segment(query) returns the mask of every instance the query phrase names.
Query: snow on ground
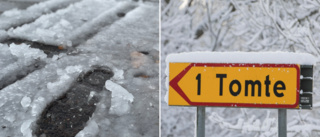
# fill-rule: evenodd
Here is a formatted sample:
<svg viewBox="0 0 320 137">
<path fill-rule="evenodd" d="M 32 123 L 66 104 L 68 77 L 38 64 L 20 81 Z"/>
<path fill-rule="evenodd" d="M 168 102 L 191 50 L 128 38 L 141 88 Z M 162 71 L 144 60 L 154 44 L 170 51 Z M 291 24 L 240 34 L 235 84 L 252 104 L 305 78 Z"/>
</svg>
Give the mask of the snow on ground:
<svg viewBox="0 0 320 137">
<path fill-rule="evenodd" d="M 101 123 L 101 126 L 106 126 L 107 131 L 100 131 L 99 136 L 158 136 L 159 129 L 158 122 L 159 107 L 158 98 L 158 68 L 158 63 L 159 59 L 158 54 L 158 19 L 158 4 L 150 3 L 141 4 L 122 19 L 104 28 L 94 37 L 78 47 L 79 53 L 89 55 L 94 54 L 93 56 L 100 58 L 111 58 L 107 61 L 115 61 L 117 65 L 115 72 L 116 77 L 110 80 L 121 86 L 133 95 L 134 100 L 130 106 L 129 114 L 111 118 L 105 123 Z M 92 120 L 98 121 L 102 119 L 104 112 L 100 115 L 94 115 Z M 132 65 L 132 61 L 136 61 L 136 58 L 141 61 L 141 65 L 135 67 Z M 138 52 L 143 51 L 149 54 L 140 54 L 131 56 L 127 56 L 134 52 Z M 97 112 L 105 106 L 98 106 Z M 150 20 L 145 21 L 146 17 Z M 113 125 L 107 124 L 111 122 Z M 120 130 L 122 132 L 116 132 Z"/>
<path fill-rule="evenodd" d="M 63 45 L 71 46 L 75 43 L 78 44 L 81 39 L 88 37 L 89 34 L 94 34 L 94 32 L 99 30 L 103 26 L 110 24 L 119 19 L 116 13 L 125 13 L 129 11 L 135 7 L 134 4 L 136 3 L 128 2 L 118 2 L 111 0 L 112 1 L 96 0 L 85 0 L 72 5 L 67 8 L 58 11 L 54 13 L 42 16 L 32 23 L 24 25 L 15 29 L 9 31 L 9 35 L 14 38 L 27 39 L 25 40 L 36 41 L 58 46 Z M 84 7 L 91 7 L 97 7 L 93 9 Z"/>
<path fill-rule="evenodd" d="M 127 2 L 118 2 L 117 5 L 109 10 L 99 14 L 99 16 L 85 24 L 71 33 L 67 38 L 68 40 L 72 41 L 73 46 L 74 45 L 77 45 L 81 43 L 81 41 L 82 43 L 84 38 L 89 37 L 105 26 L 109 25 L 120 19 L 122 17 L 127 13 L 133 9 L 136 8 L 137 5 L 135 3 Z"/>
<path fill-rule="evenodd" d="M 105 84 L 105 86 L 108 90 L 112 92 L 111 106 L 109 112 L 111 114 L 119 115 L 120 116 L 125 114 L 129 112 L 130 109 L 129 104 L 130 102 L 131 104 L 134 100 L 134 98 L 132 94 L 130 93 L 125 89 L 119 85 L 109 80 L 107 80 Z"/>
<path fill-rule="evenodd" d="M 29 45 L 24 45 L 26 44 L 19 45 L 11 44 L 9 48 L 8 45 L 6 45 L 0 44 L 2 56 L 1 62 L 0 67 L 0 80 L 4 82 L 1 82 L 0 87 L 1 89 L 7 84 L 14 81 L 18 75 L 26 75 L 23 73 L 27 73 L 30 69 L 34 69 L 36 64 L 46 59 L 47 55 L 43 53 L 44 52 L 37 49 L 33 49 L 29 48 Z"/>
<path fill-rule="evenodd" d="M 92 47 L 101 48 L 109 48 L 108 46 L 104 46 L 106 43 L 96 43 L 97 40 L 101 41 L 102 40 L 107 40 L 109 45 L 118 45 L 121 47 L 129 47 L 133 48 L 138 51 L 149 51 L 158 50 L 158 40 L 154 39 L 156 37 L 160 34 L 158 32 L 159 26 L 156 25 L 159 24 L 157 17 L 159 16 L 154 13 L 159 12 L 154 8 L 158 4 L 150 3 L 140 5 L 131 12 L 126 15 L 125 18 L 116 22 L 110 26 L 104 27 L 105 31 L 99 32 L 102 34 L 97 36 L 92 40 L 88 40 L 88 46 L 79 46 L 79 50 L 90 50 L 95 49 Z M 153 11 L 150 13 L 145 13 L 146 9 L 148 11 Z M 107 35 L 108 33 L 114 34 L 116 35 Z M 154 32 L 147 35 L 145 35 L 150 32 Z M 132 23 L 133 20 L 136 23 Z M 147 17 L 148 21 L 145 20 Z M 103 52 L 104 50 L 100 51 Z"/>
<path fill-rule="evenodd" d="M 6 128 L 0 131 L 1 135 L 12 136 L 22 136 L 22 134 L 26 134 L 28 133 L 17 131 L 15 130 L 20 128 L 21 124 L 30 120 L 34 122 L 45 106 L 55 98 L 67 90 L 71 85 L 77 76 L 81 72 L 74 72 L 69 73 L 66 71 L 67 67 L 74 66 L 81 64 L 87 63 L 87 60 L 76 58 L 69 59 L 65 59 L 61 58 L 58 62 L 49 64 L 39 71 L 35 71 L 23 79 L 16 82 L 5 88 L 0 91 L 0 97 L 2 101 L 0 105 L 3 113 L 0 114 L 2 118 L 0 120 L 3 126 L 6 126 Z M 21 105 L 21 101 L 28 96 L 31 100 L 31 105 L 25 108 Z M 59 86 L 58 83 L 52 90 L 49 85 L 52 83 L 56 83 L 57 81 L 61 81 Z M 57 92 L 49 92 L 53 90 Z M 26 128 L 31 128 L 30 126 Z M 69 61 L 72 60 L 72 62 Z"/>
<path fill-rule="evenodd" d="M 115 136 L 122 137 L 131 136 L 135 137 L 146 136 L 158 136 L 159 132 L 159 97 L 158 70 L 159 62 L 158 37 L 159 33 L 158 16 L 158 3 L 154 2 L 124 2 L 111 0 L 107 1 L 96 0 L 92 1 L 82 0 L 75 4 L 50 14 L 44 14 L 34 22 L 23 26 L 20 28 L 37 23 L 41 27 L 49 24 L 41 18 L 53 19 L 48 28 L 43 28 L 43 32 L 32 36 L 34 39 L 39 38 L 41 34 L 50 34 L 56 25 L 61 34 L 68 34 L 62 29 L 63 25 L 68 26 L 68 24 L 75 25 L 73 29 L 68 29 L 71 31 L 81 26 L 85 26 L 83 22 L 102 21 L 99 17 L 106 17 L 109 11 L 113 14 L 118 11 L 112 10 L 119 7 L 126 15 L 110 23 L 103 23 L 97 30 L 97 34 L 86 38 L 78 47 L 74 47 L 75 52 L 71 54 L 61 53 L 50 58 L 46 57 L 39 53 L 35 54 L 46 64 L 43 68 L 35 70 L 23 78 L 0 90 L 0 121 L 1 125 L 0 134 L 6 136 L 30 136 L 36 126 L 36 122 L 46 105 L 56 99 L 69 89 L 81 73 L 89 71 L 94 65 L 103 66 L 108 66 L 114 73 L 114 77 L 111 78 L 112 84 L 107 81 L 106 87 L 100 92 L 90 92 L 89 98 L 95 96 L 99 96 L 100 100 L 96 105 L 96 109 L 87 123 L 84 129 L 77 134 L 78 137 L 85 136 Z M 9 46 L 4 44 L 0 52 L 1 56 L 6 58 L 2 59 L 4 66 L 9 65 L 18 60 L 16 56 L 22 56 L 29 59 L 29 53 L 34 53 L 33 49 L 23 44 L 19 45 L 15 44 Z M 110 110 L 114 102 L 113 93 L 117 97 L 118 92 L 129 97 L 123 100 L 118 98 L 120 104 L 116 105 Z M 19 52 L 11 52 L 10 49 L 16 46 L 22 46 L 26 49 L 20 48 Z M 58 16 L 63 11 L 70 16 Z M 123 111 L 122 105 L 127 105 L 128 109 Z M 84 33 L 92 33 L 87 29 L 83 29 Z M 79 8 L 80 8 L 88 13 L 82 14 Z M 133 65 L 133 61 L 137 61 L 139 65 Z M 85 3 L 92 6 L 80 5 Z M 88 19 L 85 21 L 80 19 Z M 77 16 L 79 14 L 84 16 Z"/>
<path fill-rule="evenodd" d="M 39 17 L 44 14 L 51 12 L 59 8 L 61 8 L 68 5 L 78 0 L 51 0 L 49 1 L 48 1 L 33 5 L 24 10 L 24 9 L 14 9 L 3 12 L 0 17 L 0 29 L 6 30 L 12 27 L 15 27 L 22 24 L 27 23 L 34 20 L 35 18 Z"/>
</svg>

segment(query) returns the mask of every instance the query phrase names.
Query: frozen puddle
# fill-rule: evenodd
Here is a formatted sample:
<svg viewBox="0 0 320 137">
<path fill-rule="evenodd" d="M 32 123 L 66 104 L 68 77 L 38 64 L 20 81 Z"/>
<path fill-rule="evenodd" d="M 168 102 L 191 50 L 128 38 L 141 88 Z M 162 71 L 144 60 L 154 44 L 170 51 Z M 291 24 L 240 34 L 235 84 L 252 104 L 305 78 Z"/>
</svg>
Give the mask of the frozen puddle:
<svg viewBox="0 0 320 137">
<path fill-rule="evenodd" d="M 107 67 L 102 67 L 94 66 L 93 70 L 80 74 L 76 81 L 66 93 L 56 100 L 52 102 L 45 108 L 37 121 L 37 127 L 34 133 L 38 136 L 54 137 L 63 136 L 74 136 L 83 129 L 89 119 L 92 115 L 96 108 L 96 106 L 99 101 L 99 97 L 97 96 L 103 88 L 105 81 L 109 79 L 113 76 L 113 72 Z"/>
</svg>

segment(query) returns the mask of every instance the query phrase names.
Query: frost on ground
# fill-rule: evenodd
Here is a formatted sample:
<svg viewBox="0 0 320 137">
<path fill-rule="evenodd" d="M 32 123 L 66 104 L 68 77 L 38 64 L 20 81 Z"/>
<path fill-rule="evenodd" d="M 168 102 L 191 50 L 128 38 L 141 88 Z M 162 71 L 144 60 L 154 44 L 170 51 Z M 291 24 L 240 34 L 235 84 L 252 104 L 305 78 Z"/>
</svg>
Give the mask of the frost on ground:
<svg viewBox="0 0 320 137">
<path fill-rule="evenodd" d="M 312 136 L 320 136 L 319 97 L 319 62 L 320 50 L 319 46 L 320 38 L 319 10 L 320 4 L 316 1 L 308 0 L 294 1 L 269 1 L 265 0 L 255 1 L 246 0 L 242 1 L 229 0 L 225 1 L 220 0 L 216 1 L 211 0 L 197 1 L 180 0 L 172 1 L 162 0 L 162 14 L 161 65 L 161 125 L 161 132 L 162 136 L 194 136 L 194 122 L 196 109 L 193 107 L 180 107 L 168 106 L 165 101 L 165 95 L 167 91 L 165 84 L 166 77 L 164 72 L 166 67 L 165 59 L 169 54 L 196 51 L 213 51 L 224 52 L 228 51 L 263 52 L 272 52 L 277 51 L 303 53 L 309 53 L 316 57 L 316 64 L 314 69 L 313 110 L 287 110 L 287 133 L 289 137 L 297 136 L 301 137 Z M 206 112 L 206 136 L 223 136 L 228 137 L 241 136 L 277 136 L 277 109 L 231 108 L 207 107 Z M 193 60 L 198 57 L 193 56 Z"/>
<path fill-rule="evenodd" d="M 30 29 L 30 33 L 21 32 L 29 36 L 31 41 L 44 37 L 59 41 L 55 35 L 51 35 L 56 28 L 55 34 L 62 34 L 65 36 L 74 32 L 82 39 L 78 46 L 70 47 L 73 51 L 67 53 L 63 52 L 59 52 L 51 57 L 47 56 L 42 50 L 33 48 L 28 45 L 23 43 L 11 44 L 1 44 L 0 57 L 0 64 L 1 73 L 5 74 L 14 71 L 11 75 L 17 72 L 29 72 L 25 75 L 16 77 L 13 82 L 4 86 L 0 91 L 0 136 L 28 136 L 35 135 L 34 131 L 37 129 L 37 121 L 45 108 L 52 102 L 58 99 L 74 86 L 72 85 L 77 82 L 81 76 L 82 72 L 89 72 L 96 66 L 105 66 L 111 69 L 114 74 L 110 81 L 102 82 L 108 84 L 99 92 L 94 90 L 90 91 L 85 101 L 89 101 L 94 99 L 99 98 L 98 102 L 94 104 L 96 108 L 87 122 L 83 123 L 85 127 L 76 136 L 98 136 L 102 137 L 107 136 L 114 136 L 123 137 L 158 136 L 159 132 L 159 101 L 159 83 L 158 74 L 159 60 L 158 37 L 159 33 L 158 8 L 158 3 L 151 1 L 142 2 L 113 0 L 106 1 L 100 0 L 91 1 L 85 0 L 80 0 L 72 4 L 68 4 L 51 13 L 47 14 L 43 12 L 39 12 L 41 15 L 33 21 L 26 24 L 19 20 L 23 25 L 21 27 L 13 28 L 7 31 L 0 31 L 0 35 L 6 37 L 5 39 L 14 38 L 14 35 L 7 35 L 15 30 L 23 28 L 29 30 L 28 26 L 39 27 L 41 33 L 35 33 L 36 30 Z M 114 20 L 110 22 L 105 22 L 104 17 L 109 17 Z M 4 69 L 12 65 L 17 68 L 4 71 Z M 41 41 L 45 44 L 50 45 L 50 41 Z M 84 36 L 79 36 L 78 32 L 83 32 Z M 95 84 L 95 80 L 90 80 L 91 84 Z M 15 17 L 5 16 L 10 20 Z M 45 3 L 56 3 L 52 1 L 46 1 Z M 138 62 L 139 65 L 135 65 L 131 62 Z M 67 28 L 68 32 L 63 32 L 64 28 Z M 84 111 L 84 109 L 80 108 L 76 111 Z M 52 19 L 49 23 L 45 19 Z M 87 12 L 83 15 L 81 10 Z M 96 28 L 88 29 L 96 25 Z M 133 52 L 136 55 L 130 56 Z M 47 117 L 54 117 L 51 114 Z M 29 67 L 31 71 L 26 71 Z M 125 110 L 122 105 L 126 105 Z M 75 31 L 78 28 L 82 30 Z M 5 81 L 0 79 L 1 83 Z"/>
</svg>

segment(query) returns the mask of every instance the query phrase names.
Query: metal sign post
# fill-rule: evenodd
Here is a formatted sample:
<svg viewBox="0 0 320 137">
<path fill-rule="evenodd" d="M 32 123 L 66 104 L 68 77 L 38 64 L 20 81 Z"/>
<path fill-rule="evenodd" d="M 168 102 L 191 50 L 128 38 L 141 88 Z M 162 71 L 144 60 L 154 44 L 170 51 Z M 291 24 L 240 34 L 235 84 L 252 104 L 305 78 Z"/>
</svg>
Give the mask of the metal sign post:
<svg viewBox="0 0 320 137">
<path fill-rule="evenodd" d="M 205 137 L 205 107 L 203 106 L 198 106 L 197 109 L 197 120 L 196 131 L 197 133 L 196 132 L 197 136 L 195 137 Z"/>
<path fill-rule="evenodd" d="M 286 115 L 287 110 L 285 109 L 278 109 L 278 137 L 287 137 L 287 113 Z"/>
</svg>

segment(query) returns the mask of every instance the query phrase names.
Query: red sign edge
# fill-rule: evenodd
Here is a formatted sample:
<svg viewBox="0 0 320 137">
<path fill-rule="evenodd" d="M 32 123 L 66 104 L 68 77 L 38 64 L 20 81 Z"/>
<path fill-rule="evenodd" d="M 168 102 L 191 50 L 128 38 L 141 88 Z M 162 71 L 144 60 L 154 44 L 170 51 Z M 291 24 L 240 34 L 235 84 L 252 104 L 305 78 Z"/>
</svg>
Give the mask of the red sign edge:
<svg viewBox="0 0 320 137">
<path fill-rule="evenodd" d="M 259 64 L 239 63 L 192 63 L 188 66 L 181 72 L 169 82 L 169 85 L 188 103 L 192 106 L 206 106 L 227 107 L 246 107 L 265 108 L 296 108 L 299 104 L 300 77 L 300 69 L 298 65 L 296 64 Z M 198 102 L 191 102 L 190 100 L 182 90 L 179 86 L 178 83 L 189 70 L 193 67 L 204 67 L 202 66 L 211 67 L 278 67 L 295 68 L 297 71 L 297 81 L 296 96 L 296 100 L 295 104 L 290 105 L 272 104 L 260 104 L 240 103 L 218 103 Z"/>
</svg>

